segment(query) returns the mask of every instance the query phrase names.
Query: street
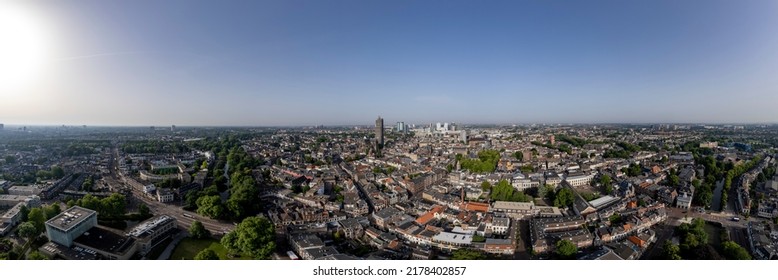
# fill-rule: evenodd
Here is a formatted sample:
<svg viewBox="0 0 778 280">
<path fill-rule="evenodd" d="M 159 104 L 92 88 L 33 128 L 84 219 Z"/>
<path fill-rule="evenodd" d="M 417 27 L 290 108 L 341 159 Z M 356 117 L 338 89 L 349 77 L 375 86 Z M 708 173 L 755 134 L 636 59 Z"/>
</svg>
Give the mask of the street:
<svg viewBox="0 0 778 280">
<path fill-rule="evenodd" d="M 185 211 L 181 207 L 160 202 L 144 194 L 140 191 L 127 185 L 125 182 L 124 175 L 118 172 L 118 163 L 119 155 L 118 148 L 113 148 L 113 157 L 111 161 L 110 171 L 110 175 L 105 177 L 105 182 L 109 184 L 111 190 L 116 191 L 126 189 L 130 191 L 133 197 L 146 204 L 154 215 L 167 215 L 176 218 L 179 226 L 187 230 L 195 220 L 200 221 L 207 230 L 213 235 L 223 235 L 233 230 L 235 226 L 232 223 L 215 220 L 198 214 L 194 212 Z"/>
<path fill-rule="evenodd" d="M 744 219 L 740 219 L 740 221 L 733 221 L 732 218 L 737 216 L 734 214 L 725 212 L 723 213 L 710 212 L 706 211 L 702 213 L 698 212 L 696 206 L 691 209 L 671 208 L 666 208 L 668 219 L 701 218 L 706 221 L 721 223 L 723 227 L 740 228 L 747 228 L 747 221 Z"/>
</svg>

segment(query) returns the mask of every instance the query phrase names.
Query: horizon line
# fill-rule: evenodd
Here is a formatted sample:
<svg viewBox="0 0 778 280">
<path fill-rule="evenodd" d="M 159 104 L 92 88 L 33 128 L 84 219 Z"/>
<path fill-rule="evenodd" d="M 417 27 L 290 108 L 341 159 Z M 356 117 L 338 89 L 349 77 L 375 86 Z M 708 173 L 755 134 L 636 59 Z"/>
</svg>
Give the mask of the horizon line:
<svg viewBox="0 0 778 280">
<path fill-rule="evenodd" d="M 209 128 L 275 128 L 298 127 L 374 127 L 374 124 L 297 124 L 273 125 L 231 125 L 227 124 L 207 125 L 178 125 L 172 124 L 168 125 L 138 124 L 124 125 L 126 124 L 47 124 L 35 123 L 29 124 L 7 123 L 0 123 L 7 127 L 85 127 L 110 127 L 133 128 L 170 128 L 174 127 L 179 128 L 204 127 Z M 499 123 L 477 122 L 470 123 L 460 122 L 440 122 L 439 123 L 452 123 L 469 126 L 511 126 L 520 125 L 524 126 L 529 125 L 778 125 L 778 122 L 675 122 L 509 122 Z M 412 123 L 404 122 L 407 125 L 414 125 L 421 126 L 438 123 L 439 122 L 429 122 Z"/>
</svg>

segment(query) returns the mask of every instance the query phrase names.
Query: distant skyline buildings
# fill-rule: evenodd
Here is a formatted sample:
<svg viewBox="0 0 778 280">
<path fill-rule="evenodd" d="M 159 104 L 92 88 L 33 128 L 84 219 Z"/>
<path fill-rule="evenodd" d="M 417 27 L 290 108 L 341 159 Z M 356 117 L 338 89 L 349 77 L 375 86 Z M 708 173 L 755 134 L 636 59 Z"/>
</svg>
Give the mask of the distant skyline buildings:
<svg viewBox="0 0 778 280">
<path fill-rule="evenodd" d="M 407 128 L 404 122 L 397 122 L 395 127 L 396 131 L 402 133 L 407 131 Z"/>
<path fill-rule="evenodd" d="M 777 123 L 774 107 L 778 102 L 778 32 L 778 2 L 755 0 L 709 0 L 632 2 L 607 0 L 597 5 L 575 1 L 560 3 L 544 1 L 448 1 L 444 4 L 424 1 L 354 1 L 342 6 L 320 1 L 241 1 L 231 4 L 200 0 L 154 2 L 144 1 L 4 1 L 19 7 L 31 30 L 39 30 L 47 52 L 28 84 L 5 88 L 0 78 L 0 117 L 5 124 L 42 125 L 137 126 L 169 127 L 172 122 L 179 126 L 369 126 L 377 111 L 386 119 L 426 125 L 437 120 L 466 124 L 584 123 Z"/>
</svg>

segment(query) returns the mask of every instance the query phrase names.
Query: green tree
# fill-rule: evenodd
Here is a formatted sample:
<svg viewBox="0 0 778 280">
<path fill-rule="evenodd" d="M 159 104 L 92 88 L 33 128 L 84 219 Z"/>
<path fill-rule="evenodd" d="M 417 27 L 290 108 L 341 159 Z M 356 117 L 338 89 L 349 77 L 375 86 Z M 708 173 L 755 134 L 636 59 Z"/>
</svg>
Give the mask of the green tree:
<svg viewBox="0 0 778 280">
<path fill-rule="evenodd" d="M 51 168 L 51 173 L 54 178 L 58 179 L 63 178 L 65 174 L 63 169 L 62 168 L 58 166 L 55 166 Z"/>
<path fill-rule="evenodd" d="M 191 237 L 198 239 L 202 239 L 208 237 L 210 234 L 200 221 L 194 221 L 190 227 L 189 229 L 189 233 Z"/>
<path fill-rule="evenodd" d="M 197 254 L 194 258 L 196 260 L 218 260 L 220 259 L 216 252 L 209 248 L 205 248 Z"/>
<path fill-rule="evenodd" d="M 738 244 L 732 241 L 726 241 L 722 243 L 723 253 L 728 259 L 741 260 L 751 260 L 752 258 L 746 250 Z"/>
<path fill-rule="evenodd" d="M 455 251 L 454 251 L 451 258 L 453 260 L 485 260 L 486 258 L 485 254 L 483 252 L 471 249 L 459 249 Z"/>
<path fill-rule="evenodd" d="M 152 215 L 150 210 L 148 206 L 144 203 L 140 203 L 139 207 L 138 208 L 139 214 L 142 218 L 151 217 Z"/>
<path fill-rule="evenodd" d="M 489 173 L 495 170 L 500 158 L 500 153 L 495 150 L 485 150 L 478 153 L 478 158 L 474 159 L 460 157 L 460 164 L 462 168 L 474 173 Z"/>
<path fill-rule="evenodd" d="M 100 200 L 100 214 L 108 218 L 114 218 L 122 216 L 126 213 L 126 200 L 124 196 L 117 193 L 115 193 L 107 197 Z"/>
<path fill-rule="evenodd" d="M 491 189 L 492 187 L 491 183 L 487 182 L 489 181 L 484 181 L 483 183 L 482 181 L 481 187 L 483 191 L 487 191 Z"/>
<path fill-rule="evenodd" d="M 549 194 L 549 193 L 553 194 L 554 190 L 554 186 L 553 186 L 549 184 L 546 184 L 543 186 L 538 187 L 537 197 L 544 198 L 550 195 Z"/>
<path fill-rule="evenodd" d="M 556 242 L 555 247 L 556 245 L 555 254 L 556 255 L 562 259 L 573 259 L 575 254 L 576 254 L 578 249 L 576 245 L 570 241 L 565 239 Z"/>
<path fill-rule="evenodd" d="M 523 152 L 519 151 L 513 153 L 514 158 L 515 158 L 520 161 L 522 161 L 524 157 L 524 156 Z"/>
<path fill-rule="evenodd" d="M 28 221 L 29 218 L 28 217 L 30 210 L 26 205 L 23 205 L 20 209 L 20 215 L 21 221 L 25 222 Z"/>
<path fill-rule="evenodd" d="M 617 213 L 612 215 L 609 218 L 610 223 L 613 224 L 617 224 L 621 223 L 622 219 L 622 217 Z"/>
<path fill-rule="evenodd" d="M 87 194 L 76 202 L 76 205 L 89 209 L 96 211 L 100 214 L 104 214 L 99 212 L 102 212 L 100 199 L 90 194 Z"/>
<path fill-rule="evenodd" d="M 204 196 L 200 197 L 197 201 L 197 213 L 212 218 L 217 218 L 221 217 L 224 213 L 225 209 L 221 202 L 221 198 L 217 195 L 211 196 Z"/>
<path fill-rule="evenodd" d="M 680 236 L 680 248 L 683 256 L 687 259 L 692 259 L 696 256 L 698 256 L 697 251 L 703 249 L 709 242 L 707 233 L 705 230 L 705 221 L 699 218 L 694 218 L 691 223 L 685 223 L 678 227 L 677 230 Z"/>
<path fill-rule="evenodd" d="M 21 237 L 30 240 L 35 237 L 39 235 L 40 233 L 37 229 L 34 223 L 30 221 L 23 223 L 19 225 L 17 229 L 17 234 Z"/>
<path fill-rule="evenodd" d="M 599 183 L 605 187 L 611 187 L 612 189 L 611 183 L 612 185 L 612 180 L 610 176 L 606 174 L 603 174 L 599 179 Z M 611 192 L 606 192 L 609 193 Z"/>
<path fill-rule="evenodd" d="M 556 194 L 554 200 L 554 206 L 559 207 L 568 207 L 572 205 L 574 200 L 575 195 L 574 194 L 572 190 L 568 188 L 561 188 Z"/>
<path fill-rule="evenodd" d="M 237 252 L 249 255 L 255 259 L 269 259 L 276 247 L 275 240 L 275 229 L 272 223 L 262 217 L 251 216 L 246 218 L 237 226 L 235 230 L 229 233 L 223 237 L 221 242 L 223 246 L 232 252 Z"/>
<path fill-rule="evenodd" d="M 60 213 L 61 213 L 61 209 L 59 203 L 53 203 L 47 207 L 43 208 L 44 212 L 45 212 L 46 220 L 48 220 L 54 217 Z"/>
<path fill-rule="evenodd" d="M 518 191 L 506 180 L 500 180 L 496 185 L 492 187 L 492 190 L 490 194 L 490 199 L 497 201 L 509 201 L 524 202 L 528 202 L 532 200 L 532 198 L 520 191 Z"/>
<path fill-rule="evenodd" d="M 231 180 L 231 185 L 230 196 L 225 205 L 226 209 L 234 220 L 240 220 L 245 217 L 255 214 L 259 209 L 259 191 L 257 182 L 251 174 L 250 170 L 243 172 L 239 172 L 233 173 Z M 297 186 L 300 192 L 305 191 L 304 189 Z"/>
<path fill-rule="evenodd" d="M 671 186 L 678 186 L 680 182 L 680 177 L 674 174 L 669 176 L 668 181 Z"/>
<path fill-rule="evenodd" d="M 35 208 L 31 209 L 28 215 L 28 220 L 35 226 L 37 233 L 40 233 L 44 231 L 45 227 L 46 216 L 44 212 L 41 208 Z"/>
<path fill-rule="evenodd" d="M 666 240 L 663 246 L 662 251 L 662 255 L 663 259 L 670 260 L 680 260 L 682 259 L 680 255 L 680 249 L 677 245 L 673 244 L 670 240 Z"/>
</svg>

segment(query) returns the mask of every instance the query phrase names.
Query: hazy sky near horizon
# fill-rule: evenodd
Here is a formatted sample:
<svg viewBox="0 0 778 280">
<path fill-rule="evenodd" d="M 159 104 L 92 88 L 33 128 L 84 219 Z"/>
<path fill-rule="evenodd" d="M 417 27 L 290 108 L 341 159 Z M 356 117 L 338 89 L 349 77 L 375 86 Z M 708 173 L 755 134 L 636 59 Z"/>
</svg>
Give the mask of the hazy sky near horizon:
<svg viewBox="0 0 778 280">
<path fill-rule="evenodd" d="M 583 122 L 778 122 L 778 1 L 691 0 L 687 1 L 363 1 L 277 1 L 113 0 L 47 1 L 10 1 L 23 23 L 33 25 L 46 57 L 27 83 L 0 89 L 0 123 L 30 124 L 145 125 L 304 125 L 371 124 L 379 114 L 390 125 L 400 120 L 409 123 L 451 122 L 472 123 Z M 5 57 L 24 57 L 6 51 Z"/>
</svg>

